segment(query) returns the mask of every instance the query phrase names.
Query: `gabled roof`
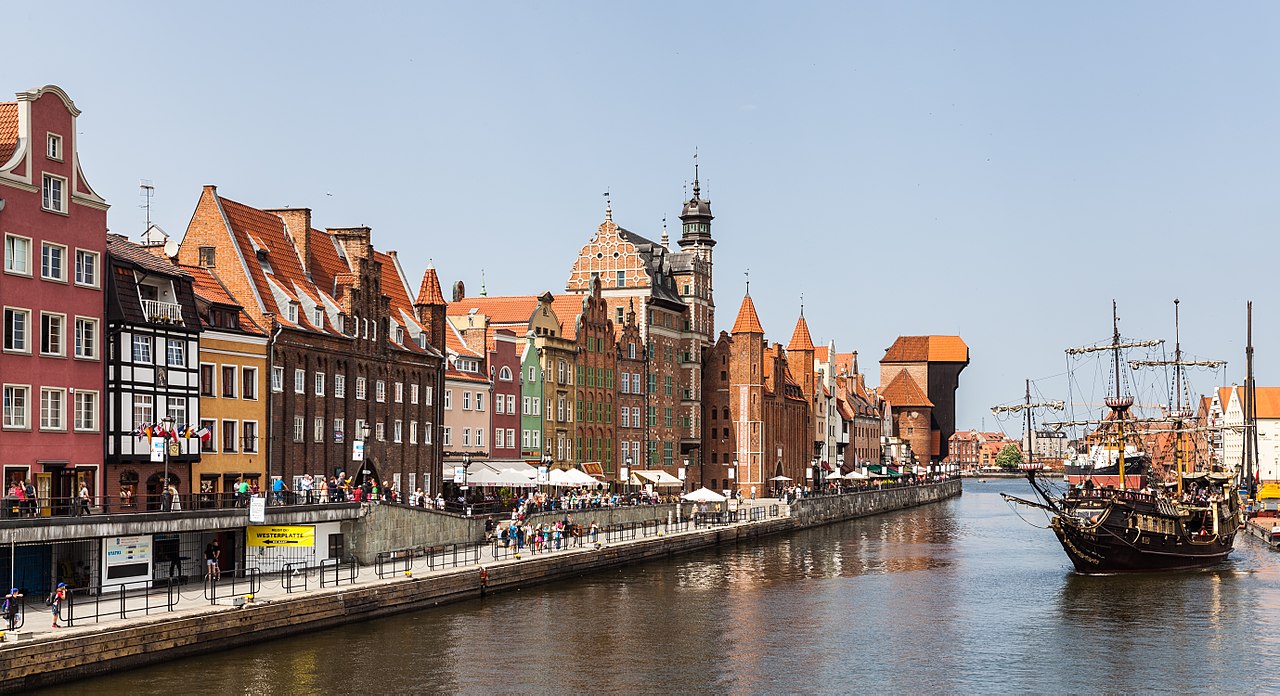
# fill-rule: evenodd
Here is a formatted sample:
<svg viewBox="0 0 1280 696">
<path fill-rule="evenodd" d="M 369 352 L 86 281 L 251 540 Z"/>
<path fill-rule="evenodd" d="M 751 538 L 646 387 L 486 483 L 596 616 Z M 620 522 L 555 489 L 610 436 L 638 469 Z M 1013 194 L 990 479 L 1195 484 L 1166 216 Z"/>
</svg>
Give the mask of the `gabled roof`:
<svg viewBox="0 0 1280 696">
<path fill-rule="evenodd" d="M 129 240 L 123 235 L 108 233 L 107 238 L 107 251 L 116 260 L 136 266 L 145 271 L 180 278 L 190 278 L 189 274 L 178 266 L 166 259 L 156 256 L 143 247 Z"/>
<path fill-rule="evenodd" d="M 479 359 L 484 359 L 484 355 L 468 346 L 458 330 L 451 322 L 446 322 L 447 326 L 445 333 L 446 345 L 448 351 L 454 354 Z"/>
<path fill-rule="evenodd" d="M 1280 387 L 1255 387 L 1256 401 L 1256 416 L 1260 419 L 1280 419 Z M 1219 387 L 1220 398 L 1224 412 L 1228 405 L 1231 391 L 1235 389 L 1237 399 L 1243 409 L 1245 400 L 1244 386 Z"/>
<path fill-rule="evenodd" d="M 213 273 L 210 269 L 193 266 L 179 266 L 192 278 L 194 295 L 199 299 L 214 304 L 237 308 L 239 316 L 240 329 L 247 333 L 261 335 L 265 333 L 257 323 L 245 312 L 241 303 L 231 296 L 229 292 L 222 283 Z M 205 323 L 203 328 L 218 328 L 209 326 Z"/>
<path fill-rule="evenodd" d="M 522 296 L 468 297 L 448 304 L 448 316 L 466 316 L 473 310 L 488 317 L 491 323 L 500 324 L 527 324 L 538 306 L 538 297 L 533 295 Z M 422 299 L 422 292 L 419 292 L 419 304 L 423 304 Z M 438 279 L 434 291 L 439 292 Z"/>
<path fill-rule="evenodd" d="M 749 294 L 744 296 L 737 318 L 731 330 L 731 334 L 736 335 L 743 333 L 753 333 L 762 335 L 765 333 L 762 327 L 753 302 Z"/>
<path fill-rule="evenodd" d="M 910 374 L 904 369 L 899 371 L 888 386 L 884 388 L 881 395 L 895 408 L 908 407 L 930 407 L 934 405 Z"/>
<path fill-rule="evenodd" d="M 787 348 L 788 351 L 814 351 L 815 349 L 808 326 L 802 313 L 798 320 Z"/>
<path fill-rule="evenodd" d="M 930 336 L 900 336 L 888 350 L 882 359 L 881 363 L 910 362 L 954 362 L 965 363 L 969 362 L 968 347 L 959 336 L 928 335 Z"/>
<path fill-rule="evenodd" d="M 815 359 L 821 362 L 829 362 L 829 357 L 830 353 L 829 346 L 823 345 L 825 346 L 820 346 L 815 349 Z"/>
<path fill-rule="evenodd" d="M 219 195 L 218 200 L 230 225 L 232 234 L 249 274 L 264 305 L 263 311 L 274 313 L 278 322 L 286 326 L 295 326 L 288 319 L 286 308 L 278 306 L 270 278 L 278 289 L 283 289 L 286 296 L 293 296 L 295 287 L 311 289 L 306 294 L 314 299 L 319 294 L 303 269 L 296 247 L 286 233 L 284 221 L 275 214 L 256 209 Z M 306 329 L 310 324 L 305 312 L 299 312 L 300 326 Z M 265 259 L 271 272 L 266 271 L 257 253 L 259 249 L 265 251 Z M 328 330 L 327 325 L 316 329 Z"/>
<path fill-rule="evenodd" d="M 16 150 L 19 135 L 18 128 L 18 102 L 2 102 L 0 106 L 0 165 L 5 164 Z"/>
<path fill-rule="evenodd" d="M 338 289 L 339 285 L 350 285 L 355 281 L 349 260 L 339 250 L 339 245 L 333 235 L 314 229 L 306 230 L 311 275 L 316 287 L 337 297 L 341 295 Z"/>
</svg>

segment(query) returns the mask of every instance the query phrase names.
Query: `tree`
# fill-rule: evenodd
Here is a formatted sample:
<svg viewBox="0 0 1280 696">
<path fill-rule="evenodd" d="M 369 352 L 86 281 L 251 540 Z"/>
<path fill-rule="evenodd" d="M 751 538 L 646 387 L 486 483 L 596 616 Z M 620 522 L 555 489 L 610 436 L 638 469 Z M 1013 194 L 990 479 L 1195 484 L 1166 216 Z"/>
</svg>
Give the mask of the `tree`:
<svg viewBox="0 0 1280 696">
<path fill-rule="evenodd" d="M 1001 468 L 1010 469 L 1015 468 L 1023 463 L 1023 456 L 1019 447 L 1014 444 L 1007 444 L 998 453 L 995 459 L 995 463 Z"/>
</svg>

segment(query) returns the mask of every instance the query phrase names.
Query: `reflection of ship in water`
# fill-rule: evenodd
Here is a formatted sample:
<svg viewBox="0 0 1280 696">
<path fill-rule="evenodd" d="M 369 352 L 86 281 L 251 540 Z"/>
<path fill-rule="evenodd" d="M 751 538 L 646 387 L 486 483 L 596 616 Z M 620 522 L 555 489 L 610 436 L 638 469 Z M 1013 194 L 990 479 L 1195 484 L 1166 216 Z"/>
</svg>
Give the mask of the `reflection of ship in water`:
<svg viewBox="0 0 1280 696">
<path fill-rule="evenodd" d="M 1213 469 L 1197 471 L 1194 463 L 1183 459 L 1182 435 L 1189 430 L 1189 414 L 1181 409 L 1182 367 L 1195 364 L 1183 361 L 1179 341 L 1172 361 L 1138 361 L 1134 364 L 1174 366 L 1176 403 L 1172 404 L 1166 420 L 1175 439 L 1175 466 L 1170 480 L 1151 485 L 1146 481 L 1150 463 L 1137 436 L 1140 423 L 1131 412 L 1135 399 L 1124 391 L 1121 369 L 1121 353 L 1125 348 L 1148 346 L 1155 342 L 1122 342 L 1113 302 L 1113 336 L 1109 345 L 1072 349 L 1067 352 L 1109 351 L 1112 355 L 1112 391 L 1105 402 L 1109 412 L 1102 420 L 1079 422 L 1074 425 L 1096 425 L 1087 456 L 1078 459 L 1066 470 L 1070 487 L 1065 494 L 1056 494 L 1031 466 L 1025 471 L 1040 501 L 1031 501 L 1003 494 L 1006 500 L 1046 511 L 1050 517 L 1050 525 L 1076 569 L 1083 573 L 1184 569 L 1211 565 L 1227 559 L 1241 518 L 1233 473 Z M 1175 332 L 1177 325 L 1177 304 L 1175 300 Z"/>
</svg>

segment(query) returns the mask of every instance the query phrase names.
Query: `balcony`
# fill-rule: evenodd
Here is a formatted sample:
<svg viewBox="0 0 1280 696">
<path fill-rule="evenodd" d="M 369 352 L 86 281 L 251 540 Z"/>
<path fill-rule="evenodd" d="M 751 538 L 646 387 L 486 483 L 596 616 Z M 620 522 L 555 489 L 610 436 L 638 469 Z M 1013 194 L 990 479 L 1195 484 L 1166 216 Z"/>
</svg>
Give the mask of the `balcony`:
<svg viewBox="0 0 1280 696">
<path fill-rule="evenodd" d="M 183 325 L 183 319 L 182 306 L 177 303 L 143 299 L 141 303 L 144 314 L 148 322 L 166 324 Z"/>
</svg>

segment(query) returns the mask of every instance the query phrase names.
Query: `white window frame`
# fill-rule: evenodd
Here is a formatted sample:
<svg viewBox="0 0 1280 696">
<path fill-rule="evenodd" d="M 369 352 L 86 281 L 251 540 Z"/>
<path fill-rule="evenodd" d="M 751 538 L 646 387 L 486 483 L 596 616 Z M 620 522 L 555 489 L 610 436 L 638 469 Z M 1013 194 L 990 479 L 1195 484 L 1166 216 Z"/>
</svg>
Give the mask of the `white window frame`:
<svg viewBox="0 0 1280 696">
<path fill-rule="evenodd" d="M 403 382 L 395 382 L 393 386 L 393 399 L 395 403 L 403 403 Z"/>
<path fill-rule="evenodd" d="M 240 398 L 250 400 L 258 400 L 258 387 L 257 376 L 258 368 L 253 366 L 246 366 L 242 365 L 240 368 L 241 373 L 240 384 Z M 248 385 L 251 389 L 246 388 Z"/>
<path fill-rule="evenodd" d="M 467 411 L 471 410 L 471 391 L 462 391 L 462 410 Z"/>
<path fill-rule="evenodd" d="M 260 436 L 258 434 L 258 421 L 254 420 L 245 420 L 241 422 L 239 440 L 242 453 L 257 453 L 259 450 L 257 442 Z M 253 437 L 251 438 L 249 434 L 251 428 L 248 426 L 252 426 Z"/>
<path fill-rule="evenodd" d="M 375 400 L 379 403 L 384 403 L 386 400 L 386 385 L 384 380 L 378 379 L 375 383 Z"/>
<path fill-rule="evenodd" d="M 318 443 L 322 443 L 325 441 L 326 427 L 326 418 L 317 415 L 313 420 L 313 442 Z"/>
<path fill-rule="evenodd" d="M 397 419 L 393 421 L 393 425 L 392 434 L 394 443 L 401 443 L 402 439 L 403 425 L 402 420 Z"/>
<path fill-rule="evenodd" d="M 82 287 L 95 288 L 100 287 L 100 277 L 99 266 L 100 254 L 93 251 L 77 248 L 75 251 L 75 264 L 74 279 L 75 285 Z M 87 259 L 91 262 L 87 267 L 91 270 L 92 278 L 92 282 L 85 282 L 82 278 L 82 269 L 86 267 L 82 259 Z"/>
<path fill-rule="evenodd" d="M 32 257 L 33 239 L 22 235 L 10 234 L 5 234 L 4 263 L 4 272 L 27 277 L 32 276 Z M 21 256 L 16 255 L 16 243 L 19 241 L 23 242 L 24 250 Z"/>
<path fill-rule="evenodd" d="M 40 279 L 63 283 L 67 283 L 67 276 L 68 270 L 66 266 L 68 258 L 68 246 L 47 241 L 42 241 L 41 246 L 41 262 Z M 50 275 L 46 273 L 45 264 L 45 252 L 50 249 L 59 251 L 59 266 L 57 275 Z"/>
<path fill-rule="evenodd" d="M 420 385 L 415 383 L 410 385 L 410 404 L 417 405 L 419 401 Z"/>
<path fill-rule="evenodd" d="M 325 383 L 326 373 L 317 370 L 313 375 L 314 389 L 314 396 L 325 396 Z"/>
<path fill-rule="evenodd" d="M 22 308 L 5 306 L 3 310 L 3 315 L 0 319 L 3 323 L 0 327 L 0 333 L 7 332 L 10 314 L 16 317 L 22 315 L 21 345 L 14 344 L 14 348 L 3 344 L 3 352 L 10 353 L 32 354 L 32 310 Z M 6 334 L 5 341 L 8 338 Z"/>
<path fill-rule="evenodd" d="M 345 430 L 345 418 L 339 417 L 334 417 L 333 422 L 334 442 L 337 443 L 344 442 L 346 433 Z M 339 433 L 341 433 L 342 437 L 339 437 Z"/>
<path fill-rule="evenodd" d="M 41 356 L 52 357 L 65 357 L 66 353 L 66 340 L 67 316 L 61 313 L 47 312 L 40 312 L 40 343 L 39 352 Z M 59 327 L 58 331 L 57 344 L 54 350 L 48 351 L 45 350 L 45 322 L 46 318 L 55 319 Z"/>
<path fill-rule="evenodd" d="M 73 425 L 73 430 L 77 432 L 98 432 L 98 413 L 99 391 L 76 389 L 72 393 Z M 88 413 L 91 419 L 86 426 L 81 418 L 84 411 L 82 407 L 82 401 L 88 401 L 91 408 Z"/>
<path fill-rule="evenodd" d="M 41 195 L 41 207 L 44 211 L 67 215 L 68 191 L 68 178 L 45 172 L 42 174 Z M 50 193 L 54 182 L 58 184 L 57 197 L 55 201 Z"/>
<path fill-rule="evenodd" d="M 47 131 L 46 146 L 46 158 L 50 160 L 60 162 L 64 160 L 63 151 L 63 139 L 61 135 Z"/>
<path fill-rule="evenodd" d="M 446 388 L 444 391 L 444 410 L 452 410 L 452 390 Z"/>
<path fill-rule="evenodd" d="M 507 448 L 513 448 L 516 446 L 515 439 L 515 428 L 507 428 L 506 431 Z"/>
<path fill-rule="evenodd" d="M 465 426 L 462 431 L 462 440 L 461 447 L 471 447 L 471 428 Z"/>
<path fill-rule="evenodd" d="M 432 444 L 433 430 L 433 422 L 426 422 L 424 425 L 423 440 L 423 444 Z"/>
<path fill-rule="evenodd" d="M 0 427 L 6 430 L 31 430 L 31 384 L 17 384 L 5 383 L 0 390 L 0 398 L 3 402 L 3 413 L 0 417 Z M 22 398 L 21 413 L 17 412 L 9 403 L 20 393 Z"/>
<path fill-rule="evenodd" d="M 340 399 L 345 399 L 345 375 L 339 373 L 335 373 L 334 378 L 334 397 Z"/>
<path fill-rule="evenodd" d="M 385 442 L 386 434 L 385 423 L 381 421 L 375 422 L 375 439 L 380 442 Z"/>
<path fill-rule="evenodd" d="M 504 429 L 500 428 L 494 428 L 494 438 L 493 440 L 495 449 L 501 448 L 505 448 Z"/>
<path fill-rule="evenodd" d="M 227 453 L 236 453 L 242 450 L 243 444 L 238 426 L 238 421 L 231 419 L 222 419 L 220 425 L 220 440 L 216 446 L 216 452 Z M 231 438 L 228 442 L 227 433 L 229 426 L 231 433 Z M 229 441 L 232 446 L 230 449 L 226 448 Z"/>
<path fill-rule="evenodd" d="M 366 400 L 367 394 L 367 381 L 365 377 L 357 377 L 356 382 L 356 399 L 361 401 Z"/>
<path fill-rule="evenodd" d="M 153 395 L 134 393 L 131 398 L 130 409 L 133 425 L 135 429 L 155 422 L 155 400 Z"/>
<path fill-rule="evenodd" d="M 182 340 L 171 337 L 166 340 L 166 359 L 165 364 L 169 367 L 176 367 L 185 368 L 188 353 L 186 343 Z M 179 354 L 177 363 L 172 359 L 175 357 L 175 351 Z"/>
<path fill-rule="evenodd" d="M 476 447 L 484 447 L 486 429 L 482 427 L 475 428 L 476 442 Z"/>
<path fill-rule="evenodd" d="M 442 426 L 442 446 L 452 446 L 452 437 L 451 426 Z"/>
<path fill-rule="evenodd" d="M 476 406 L 475 410 L 479 412 L 485 412 L 485 392 L 475 392 L 475 404 Z"/>
<path fill-rule="evenodd" d="M 409 431 L 408 429 L 409 439 L 409 444 L 414 445 L 418 444 L 418 428 L 417 430 L 418 422 L 415 420 L 410 420 Z"/>
<path fill-rule="evenodd" d="M 302 368 L 295 368 L 294 373 L 294 394 L 306 394 L 306 370 Z"/>
<path fill-rule="evenodd" d="M 50 387 L 42 387 L 40 391 L 40 431 L 67 431 L 67 392 L 66 388 Z M 56 420 L 46 417 L 46 396 L 56 395 L 57 403 L 56 412 L 49 412 Z"/>
<path fill-rule="evenodd" d="M 305 420 L 303 416 L 299 415 L 295 415 L 294 420 L 293 442 L 303 442 L 305 435 Z"/>
<path fill-rule="evenodd" d="M 426 386 L 425 401 L 425 405 L 429 406 L 433 405 L 433 400 L 434 388 L 431 384 Z"/>
<path fill-rule="evenodd" d="M 132 362 L 136 364 L 154 364 L 154 350 L 153 337 L 148 335 L 140 334 L 132 334 L 131 345 L 131 354 Z M 145 356 L 143 356 L 140 347 L 145 347 Z"/>
</svg>

